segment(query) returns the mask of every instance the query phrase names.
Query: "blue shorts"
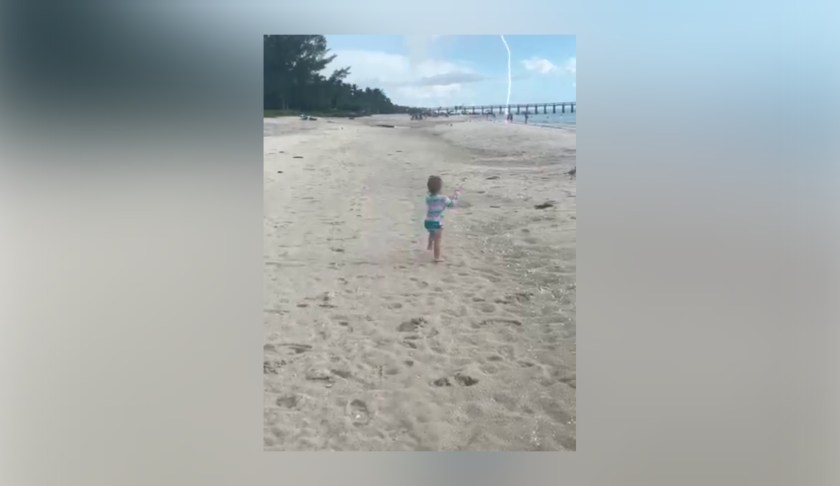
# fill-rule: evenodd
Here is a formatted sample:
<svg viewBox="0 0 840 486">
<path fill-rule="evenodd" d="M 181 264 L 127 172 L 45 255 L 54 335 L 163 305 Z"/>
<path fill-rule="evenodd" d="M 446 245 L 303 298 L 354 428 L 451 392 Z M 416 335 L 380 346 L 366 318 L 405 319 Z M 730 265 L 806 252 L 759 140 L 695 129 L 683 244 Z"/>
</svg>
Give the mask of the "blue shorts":
<svg viewBox="0 0 840 486">
<path fill-rule="evenodd" d="M 439 230 L 443 229 L 443 228 L 440 221 L 426 220 L 424 222 L 424 226 L 430 233 L 434 233 Z"/>
</svg>

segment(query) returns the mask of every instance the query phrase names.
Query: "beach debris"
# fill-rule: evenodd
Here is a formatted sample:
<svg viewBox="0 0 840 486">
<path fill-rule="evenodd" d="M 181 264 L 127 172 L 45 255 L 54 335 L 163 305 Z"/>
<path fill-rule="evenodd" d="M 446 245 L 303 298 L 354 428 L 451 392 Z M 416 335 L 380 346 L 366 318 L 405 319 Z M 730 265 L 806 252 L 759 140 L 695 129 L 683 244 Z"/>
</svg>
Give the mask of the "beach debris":
<svg viewBox="0 0 840 486">
<path fill-rule="evenodd" d="M 284 172 L 282 171 L 277 171 L 278 174 L 282 174 Z"/>
<path fill-rule="evenodd" d="M 395 128 L 395 125 L 385 124 L 378 124 L 375 126 L 379 127 L 390 128 Z"/>
<path fill-rule="evenodd" d="M 544 209 L 549 208 L 554 206 L 554 203 L 550 202 L 551 201 L 546 201 L 546 202 L 534 206 L 535 209 Z"/>
<path fill-rule="evenodd" d="M 500 179 L 500 176 L 495 175 L 493 176 L 487 177 L 486 180 L 495 180 Z"/>
<path fill-rule="evenodd" d="M 571 179 L 576 177 L 576 165 L 574 168 L 567 172 L 566 171 L 566 175 L 569 175 Z"/>
<path fill-rule="evenodd" d="M 305 157 L 301 156 L 293 156 L 294 159 L 302 159 Z"/>
</svg>

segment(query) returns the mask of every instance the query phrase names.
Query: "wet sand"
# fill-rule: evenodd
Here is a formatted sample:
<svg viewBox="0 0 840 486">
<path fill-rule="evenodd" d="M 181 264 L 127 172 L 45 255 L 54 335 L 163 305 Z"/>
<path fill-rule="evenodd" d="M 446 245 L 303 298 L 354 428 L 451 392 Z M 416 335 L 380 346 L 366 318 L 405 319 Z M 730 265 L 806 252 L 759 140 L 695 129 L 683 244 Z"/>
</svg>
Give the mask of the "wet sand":
<svg viewBox="0 0 840 486">
<path fill-rule="evenodd" d="M 479 121 L 461 118 L 411 121 L 405 116 L 342 120 L 266 119 L 264 131 L 264 384 L 264 445 L 266 450 L 500 450 L 574 450 L 576 446 L 576 347 L 575 343 L 576 247 L 576 184 L 565 173 L 575 166 L 575 131 Z M 442 175 L 447 195 L 460 186 L 463 192 L 460 206 L 446 212 L 442 264 L 433 264 L 423 227 L 425 184 L 431 174 Z"/>
</svg>

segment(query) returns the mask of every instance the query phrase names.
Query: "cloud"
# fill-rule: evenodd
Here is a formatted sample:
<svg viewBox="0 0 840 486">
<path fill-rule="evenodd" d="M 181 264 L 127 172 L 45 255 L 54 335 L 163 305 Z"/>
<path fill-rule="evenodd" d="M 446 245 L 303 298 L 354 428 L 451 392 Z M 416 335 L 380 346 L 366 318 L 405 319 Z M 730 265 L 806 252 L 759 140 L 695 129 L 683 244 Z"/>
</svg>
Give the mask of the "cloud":
<svg viewBox="0 0 840 486">
<path fill-rule="evenodd" d="M 552 63 L 548 60 L 543 58 L 532 57 L 532 58 L 522 61 L 522 63 L 526 69 L 530 71 L 534 71 L 543 74 L 547 74 L 555 71 L 559 68 Z"/>
<path fill-rule="evenodd" d="M 570 58 L 560 67 L 556 65 L 547 59 L 536 57 L 531 58 L 521 62 L 527 70 L 543 74 L 564 72 L 573 76 L 576 76 L 576 58 L 574 57 Z"/>
<path fill-rule="evenodd" d="M 565 70 L 574 76 L 576 76 L 576 57 L 571 57 L 573 58 L 568 59 L 565 64 L 564 67 Z"/>
<path fill-rule="evenodd" d="M 412 86 L 403 86 L 395 89 L 397 96 L 403 97 L 421 102 L 444 101 L 448 100 L 455 95 L 462 92 L 462 86 L 459 84 L 450 84 L 448 85 Z"/>
<path fill-rule="evenodd" d="M 409 56 L 375 51 L 355 50 L 334 50 L 336 57 L 325 69 L 323 75 L 329 75 L 334 70 L 346 66 L 350 66 L 350 73 L 344 81 L 364 87 L 379 88 L 384 90 L 394 103 L 406 105 L 429 104 L 445 104 L 454 95 L 463 93 L 465 84 L 482 81 L 485 77 L 463 63 L 426 58 L 415 54 Z"/>
<path fill-rule="evenodd" d="M 487 79 L 486 77 L 478 73 L 463 71 L 453 71 L 446 73 L 424 77 L 418 80 L 417 84 L 426 86 L 459 84 L 464 83 L 468 83 L 481 81 Z"/>
<path fill-rule="evenodd" d="M 431 36 L 410 35 L 412 36 L 402 36 L 406 46 L 410 63 L 415 64 L 420 63 L 428 57 L 428 51 L 435 39 Z"/>
</svg>

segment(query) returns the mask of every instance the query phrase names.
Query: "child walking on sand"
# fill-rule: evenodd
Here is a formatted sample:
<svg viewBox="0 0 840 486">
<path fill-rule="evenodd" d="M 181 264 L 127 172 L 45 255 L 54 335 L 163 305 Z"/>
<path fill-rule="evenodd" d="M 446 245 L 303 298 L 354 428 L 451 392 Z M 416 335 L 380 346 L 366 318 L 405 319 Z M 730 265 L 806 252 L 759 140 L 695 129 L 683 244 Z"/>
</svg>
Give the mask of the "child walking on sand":
<svg viewBox="0 0 840 486">
<path fill-rule="evenodd" d="M 439 262 L 443 261 L 440 255 L 441 249 L 441 242 L 443 227 L 443 214 L 446 208 L 453 207 L 460 195 L 458 190 L 451 198 L 440 194 L 443 187 L 443 182 L 441 178 L 437 176 L 430 176 L 427 183 L 428 193 L 426 198 L 427 212 L 424 224 L 429 233 L 427 250 L 434 250 L 434 261 Z"/>
</svg>

